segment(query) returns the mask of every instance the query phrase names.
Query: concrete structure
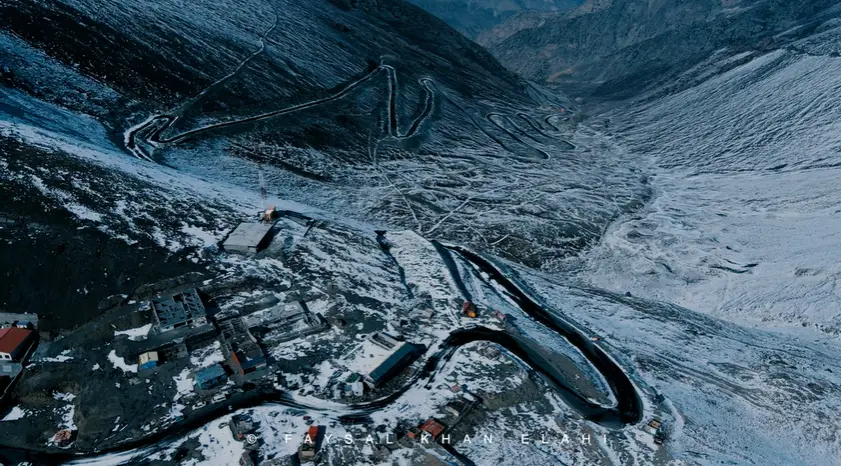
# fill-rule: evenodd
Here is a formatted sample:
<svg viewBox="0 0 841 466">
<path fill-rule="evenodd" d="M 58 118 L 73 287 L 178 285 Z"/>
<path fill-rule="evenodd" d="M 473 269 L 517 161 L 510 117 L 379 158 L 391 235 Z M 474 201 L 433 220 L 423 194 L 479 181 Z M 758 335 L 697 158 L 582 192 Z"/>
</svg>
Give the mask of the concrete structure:
<svg viewBox="0 0 841 466">
<path fill-rule="evenodd" d="M 0 361 L 0 376 L 5 376 L 11 379 L 15 379 L 23 370 L 22 364 L 13 362 Z"/>
<path fill-rule="evenodd" d="M 383 361 L 372 369 L 365 378 L 366 383 L 373 388 L 382 385 L 392 378 L 415 360 L 426 347 L 409 343 L 402 343 Z"/>
<path fill-rule="evenodd" d="M 258 344 L 256 339 L 249 331 L 242 318 L 236 317 L 219 322 L 220 339 L 224 353 L 236 375 L 241 376 L 267 368 L 267 361 L 262 349 Z M 239 384 L 242 380 L 235 379 Z"/>
<path fill-rule="evenodd" d="M 229 427 L 235 440 L 239 441 L 243 441 L 247 435 L 255 431 L 256 425 L 248 415 L 238 414 L 233 416 L 229 424 Z"/>
<path fill-rule="evenodd" d="M 255 313 L 250 315 L 245 318 L 249 327 L 260 325 L 272 328 L 271 332 L 263 337 L 264 341 L 270 341 L 275 344 L 299 338 L 326 330 L 328 325 L 325 319 L 320 314 L 312 313 L 303 302 L 296 301 L 287 304 Z"/>
<path fill-rule="evenodd" d="M 254 254 L 266 246 L 269 241 L 269 233 L 274 225 L 267 223 L 240 223 L 230 234 L 223 244 L 223 248 L 227 251 L 245 254 Z"/>
<path fill-rule="evenodd" d="M 425 423 L 420 426 L 420 430 L 430 435 L 433 440 L 437 438 L 445 429 L 444 425 L 433 418 L 429 418 Z"/>
<path fill-rule="evenodd" d="M 205 307 L 199 295 L 197 290 L 193 288 L 171 296 L 152 299 L 152 308 L 158 329 L 162 332 L 170 331 L 180 327 L 189 326 L 196 327 L 207 323 Z"/>
<path fill-rule="evenodd" d="M 150 352 L 143 353 L 139 355 L 138 362 L 141 369 L 152 369 L 158 366 L 159 358 L 158 352 L 154 351 L 148 351 Z"/>
<path fill-rule="evenodd" d="M 460 416 L 464 413 L 466 413 L 469 408 L 469 404 L 464 401 L 456 399 L 449 402 L 445 405 L 445 410 L 451 414 L 456 417 Z"/>
<path fill-rule="evenodd" d="M 197 389 L 206 390 L 216 387 L 222 384 L 228 379 L 223 367 L 219 364 L 215 364 L 207 368 L 196 371 L 194 384 Z"/>
<path fill-rule="evenodd" d="M 35 329 L 38 327 L 38 318 L 37 314 L 27 313 L 12 313 L 0 312 L 0 327 L 8 327 L 17 326 L 21 323 L 28 323 L 31 325 L 26 328 Z"/>
<path fill-rule="evenodd" d="M 369 338 L 372 342 L 383 348 L 388 350 L 392 350 L 403 342 L 401 337 L 397 337 L 386 332 L 374 332 Z"/>
<path fill-rule="evenodd" d="M 19 361 L 23 358 L 33 342 L 35 335 L 31 330 L 15 327 L 5 328 L 0 329 L 0 360 L 9 361 Z"/>
</svg>

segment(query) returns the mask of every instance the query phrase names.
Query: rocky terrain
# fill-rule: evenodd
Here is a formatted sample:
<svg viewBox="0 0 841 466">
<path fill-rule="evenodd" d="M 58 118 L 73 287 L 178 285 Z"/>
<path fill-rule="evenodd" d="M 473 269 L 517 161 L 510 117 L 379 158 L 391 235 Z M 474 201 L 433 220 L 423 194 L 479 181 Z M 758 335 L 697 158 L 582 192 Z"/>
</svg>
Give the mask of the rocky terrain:
<svg viewBox="0 0 841 466">
<path fill-rule="evenodd" d="M 533 12 L 537 13 L 546 12 L 564 11 L 575 7 L 581 4 L 583 0 L 421 0 L 412 0 L 413 3 L 445 21 L 451 26 L 469 38 L 479 37 L 486 31 L 514 16 L 526 12 Z"/>
<path fill-rule="evenodd" d="M 544 84 L 555 86 L 569 93 L 586 95 L 594 99 L 614 99 L 631 97 L 643 90 L 673 83 L 686 71 L 724 49 L 732 56 L 743 52 L 770 50 L 783 47 L 811 34 L 821 24 L 840 15 L 836 3 L 824 0 L 797 2 L 770 0 L 741 0 L 733 1 L 707 0 L 692 2 L 667 1 L 643 2 L 632 0 L 615 0 L 606 2 L 588 2 L 572 12 L 511 19 L 511 25 L 503 24 L 481 36 L 480 41 L 507 67 L 525 77 Z"/>
</svg>

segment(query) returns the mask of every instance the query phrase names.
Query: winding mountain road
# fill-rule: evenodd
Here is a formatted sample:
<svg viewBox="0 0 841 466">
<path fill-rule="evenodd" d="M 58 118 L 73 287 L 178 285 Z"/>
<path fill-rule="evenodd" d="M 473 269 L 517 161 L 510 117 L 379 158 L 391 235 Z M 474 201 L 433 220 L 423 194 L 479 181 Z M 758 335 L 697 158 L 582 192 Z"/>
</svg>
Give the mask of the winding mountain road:
<svg viewBox="0 0 841 466">
<path fill-rule="evenodd" d="M 422 78 L 417 81 L 424 90 L 424 101 L 422 109 L 404 134 L 400 134 L 396 107 L 397 91 L 397 80 L 396 71 L 393 66 L 382 64 L 360 78 L 349 83 L 331 95 L 281 109 L 243 118 L 213 123 L 169 136 L 165 134 L 172 129 L 180 117 L 180 113 L 212 88 L 235 74 L 245 63 L 264 50 L 262 45 L 261 48 L 244 61 L 231 73 L 210 86 L 201 93 L 172 113 L 155 115 L 126 131 L 125 138 L 126 148 L 138 158 L 151 161 L 151 157 L 139 144 L 139 140 L 156 146 L 177 144 L 200 135 L 232 126 L 255 122 L 301 111 L 341 99 L 363 84 L 371 80 L 383 71 L 388 75 L 389 88 L 387 108 L 389 125 L 388 132 L 390 138 L 399 140 L 413 137 L 433 113 L 435 92 L 431 78 Z"/>
</svg>

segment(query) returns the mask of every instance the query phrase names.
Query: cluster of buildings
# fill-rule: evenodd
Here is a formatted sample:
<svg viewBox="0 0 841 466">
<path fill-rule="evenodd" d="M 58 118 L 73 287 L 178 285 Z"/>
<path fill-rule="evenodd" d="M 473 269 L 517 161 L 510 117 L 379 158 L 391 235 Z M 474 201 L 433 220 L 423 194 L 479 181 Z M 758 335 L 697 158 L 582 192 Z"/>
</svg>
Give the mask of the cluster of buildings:
<svg viewBox="0 0 841 466">
<path fill-rule="evenodd" d="M 152 316 L 154 323 L 151 334 L 152 338 L 148 339 L 144 349 L 137 356 L 137 361 L 140 369 L 146 371 L 153 370 L 164 362 L 176 360 L 188 357 L 191 351 L 207 346 L 217 339 L 217 334 L 213 326 L 208 320 L 207 309 L 197 289 L 189 288 L 173 294 L 152 299 L 150 304 Z"/>
<path fill-rule="evenodd" d="M 210 321 L 206 305 L 198 289 L 190 288 L 172 294 L 151 299 L 151 311 L 154 324 L 150 338 L 146 340 L 145 349 L 137 355 L 137 360 L 140 371 L 152 371 L 164 362 L 188 358 L 191 352 L 219 341 L 226 364 L 216 364 L 197 370 L 194 376 L 194 386 L 197 391 L 210 391 L 226 384 L 230 377 L 239 383 L 243 383 L 242 376 L 267 367 L 267 360 L 255 337 L 250 333 L 239 317 L 232 317 L 216 322 L 216 326 Z"/>
<path fill-rule="evenodd" d="M 275 344 L 323 331 L 329 327 L 325 319 L 319 314 L 311 312 L 304 302 L 297 301 L 283 304 L 243 316 L 232 313 L 215 313 L 212 320 L 200 291 L 195 288 L 190 288 L 152 299 L 150 307 L 153 325 L 150 335 L 136 354 L 140 371 L 153 371 L 162 364 L 171 361 L 188 358 L 191 352 L 219 341 L 224 361 L 196 371 L 194 377 L 194 386 L 197 391 L 204 392 L 214 390 L 232 380 L 239 385 L 264 376 L 269 366 L 269 358 L 262 346 L 261 341 Z M 260 342 L 251 331 L 258 326 L 261 338 Z"/>
<path fill-rule="evenodd" d="M 409 428 L 407 434 L 407 438 L 425 443 L 438 441 L 443 433 L 454 428 L 480 401 L 477 397 L 466 391 L 460 385 L 454 385 L 451 390 L 458 393 L 456 397 L 447 402 L 443 409 L 450 415 L 446 424 L 442 420 L 435 418 L 430 418 L 421 424 Z"/>
</svg>

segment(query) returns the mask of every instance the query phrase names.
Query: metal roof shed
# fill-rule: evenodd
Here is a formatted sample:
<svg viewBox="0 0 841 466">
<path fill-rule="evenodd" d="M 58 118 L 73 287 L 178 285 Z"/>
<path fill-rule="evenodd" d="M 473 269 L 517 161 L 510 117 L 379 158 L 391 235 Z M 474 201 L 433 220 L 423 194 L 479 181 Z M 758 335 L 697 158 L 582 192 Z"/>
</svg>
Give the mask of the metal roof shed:
<svg viewBox="0 0 841 466">
<path fill-rule="evenodd" d="M 415 345 L 411 343 L 404 343 L 398 347 L 381 363 L 372 370 L 368 375 L 368 379 L 373 382 L 374 386 L 378 386 L 386 382 L 392 377 L 413 362 L 424 349 L 422 345 Z"/>
<path fill-rule="evenodd" d="M 10 328 L 4 328 L 0 329 L 0 359 L 5 360 L 18 361 L 25 353 L 29 346 L 34 334 L 31 330 L 14 327 Z"/>
<path fill-rule="evenodd" d="M 224 242 L 223 247 L 226 251 L 235 252 L 246 254 L 252 254 L 257 252 L 268 244 L 268 235 L 273 225 L 265 223 L 241 223 L 235 228 Z"/>
<path fill-rule="evenodd" d="M 223 367 L 219 364 L 214 365 L 197 371 L 195 375 L 195 381 L 194 383 L 198 389 L 206 389 L 211 388 L 224 382 L 227 377 Z"/>
</svg>

